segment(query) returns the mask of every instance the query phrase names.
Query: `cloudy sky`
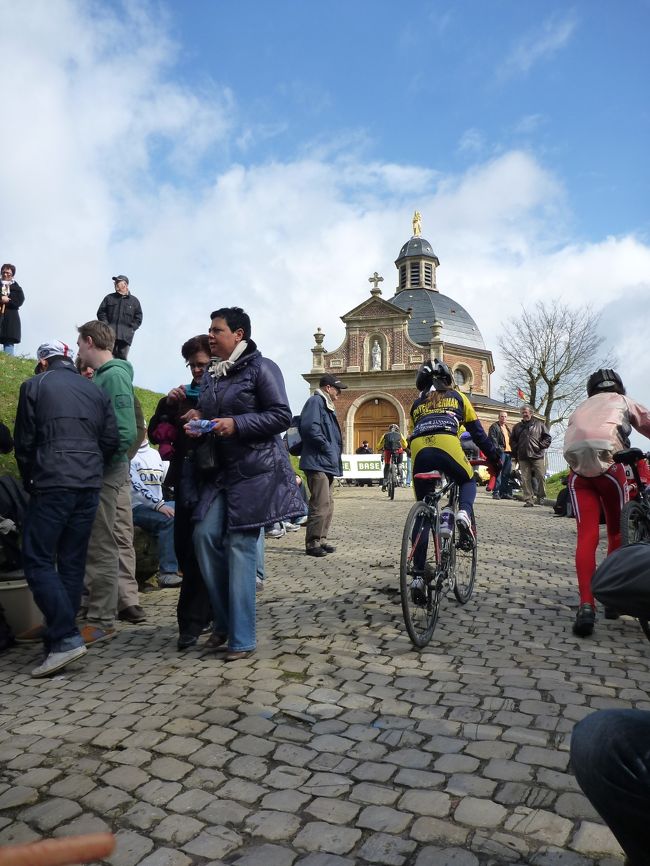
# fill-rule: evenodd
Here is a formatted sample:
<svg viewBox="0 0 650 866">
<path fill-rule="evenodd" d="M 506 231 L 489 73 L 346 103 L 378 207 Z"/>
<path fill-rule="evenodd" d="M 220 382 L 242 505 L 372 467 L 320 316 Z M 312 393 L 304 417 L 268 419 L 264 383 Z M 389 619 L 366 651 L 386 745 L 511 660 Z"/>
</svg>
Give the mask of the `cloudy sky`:
<svg viewBox="0 0 650 866">
<path fill-rule="evenodd" d="M 145 313 L 131 353 L 138 385 L 164 391 L 186 379 L 178 348 L 188 336 L 207 330 L 209 311 L 221 305 L 241 305 L 251 313 L 257 344 L 283 368 L 294 412 L 308 395 L 300 374 L 310 369 L 314 330 L 320 325 L 330 351 L 343 340 L 341 315 L 367 297 L 371 272 L 382 273 L 384 297 L 391 297 L 398 278 L 393 261 L 410 232 L 413 210 L 423 214 L 423 232 L 441 260 L 437 287 L 469 309 L 496 358 L 493 394 L 499 389 L 498 337 L 504 320 L 541 298 L 603 309 L 603 335 L 612 344 L 630 394 L 649 405 L 650 187 L 647 153 L 650 149 L 648 1 L 564 0 L 425 0 L 407 7 L 389 0 L 306 2 L 302 0 L 181 0 L 170 2 L 63 0 L 0 1 L 0 18 L 9 43 L 0 81 L 4 121 L 0 144 L 0 175 L 3 192 L 0 258 L 14 263 L 25 293 L 23 353 L 33 355 L 38 343 L 51 337 L 74 341 L 76 325 L 93 317 L 115 274 L 126 273 Z"/>
</svg>

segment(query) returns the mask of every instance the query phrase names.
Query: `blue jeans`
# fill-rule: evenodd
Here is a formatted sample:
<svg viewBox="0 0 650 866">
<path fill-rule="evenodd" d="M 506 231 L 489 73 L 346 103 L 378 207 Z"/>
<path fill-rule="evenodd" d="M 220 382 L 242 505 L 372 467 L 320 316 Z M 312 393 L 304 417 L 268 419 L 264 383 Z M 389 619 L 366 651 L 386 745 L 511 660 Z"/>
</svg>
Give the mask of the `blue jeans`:
<svg viewBox="0 0 650 866">
<path fill-rule="evenodd" d="M 495 486 L 494 492 L 501 497 L 505 497 L 511 495 L 510 484 L 511 464 L 512 462 L 510 453 L 503 453 L 503 464 L 502 469 L 497 479 Z"/>
<path fill-rule="evenodd" d="M 264 581 L 266 576 L 265 571 L 265 565 L 264 561 L 265 557 L 265 536 L 264 527 L 262 527 L 259 532 L 259 536 L 257 541 L 256 554 L 256 576 L 259 580 Z"/>
<path fill-rule="evenodd" d="M 3 344 L 3 352 L 9 355 L 14 355 L 15 353 L 14 344 Z"/>
<path fill-rule="evenodd" d="M 193 535 L 196 554 L 213 610 L 213 633 L 227 634 L 229 651 L 249 651 L 256 647 L 256 576 L 259 529 L 227 532 L 227 507 L 225 493 L 220 492 L 208 510 L 203 520 L 197 524 Z"/>
<path fill-rule="evenodd" d="M 177 573 L 179 569 L 174 546 L 174 519 L 143 505 L 136 505 L 133 509 L 133 523 L 157 538 L 160 573 Z"/>
<path fill-rule="evenodd" d="M 84 644 L 74 621 L 80 605 L 88 544 L 99 499 L 99 490 L 82 490 L 58 489 L 33 494 L 28 505 L 25 521 L 23 540 L 23 556 L 25 576 L 37 604 L 45 617 L 46 627 L 44 639 L 47 652 L 63 652 Z"/>
<path fill-rule="evenodd" d="M 648 862 L 648 819 L 650 815 L 650 712 L 641 710 L 602 710 L 587 716 L 574 727 L 571 742 L 571 762 L 577 780 L 588 799 L 610 828 L 627 855 L 630 866 L 642 866 Z"/>
</svg>

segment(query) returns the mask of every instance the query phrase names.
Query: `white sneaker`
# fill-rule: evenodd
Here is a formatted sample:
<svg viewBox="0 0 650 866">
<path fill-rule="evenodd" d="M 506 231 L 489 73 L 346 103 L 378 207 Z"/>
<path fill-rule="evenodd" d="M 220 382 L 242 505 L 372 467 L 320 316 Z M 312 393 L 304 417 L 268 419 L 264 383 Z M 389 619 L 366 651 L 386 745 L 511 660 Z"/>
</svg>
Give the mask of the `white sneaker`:
<svg viewBox="0 0 650 866">
<path fill-rule="evenodd" d="M 64 652 L 53 652 L 49 653 L 42 663 L 31 671 L 31 676 L 37 678 L 47 676 L 57 671 L 73 661 L 85 655 L 87 651 L 86 646 L 83 645 Z"/>
<path fill-rule="evenodd" d="M 271 529 L 265 533 L 267 537 L 278 538 L 282 537 L 286 534 L 286 530 L 283 525 L 279 523 L 275 523 Z"/>
<path fill-rule="evenodd" d="M 464 510 L 458 510 L 456 517 L 456 525 L 462 538 L 470 539 L 473 542 L 475 538 L 472 526 L 472 522 L 468 513 Z"/>
<path fill-rule="evenodd" d="M 182 583 L 183 579 L 181 575 L 177 573 L 160 573 L 158 579 L 158 584 L 160 588 L 172 588 L 180 586 Z"/>
<path fill-rule="evenodd" d="M 256 576 L 256 593 L 258 593 L 264 591 L 264 580 L 263 580 L 258 576 Z"/>
<path fill-rule="evenodd" d="M 285 522 L 283 525 L 286 531 L 299 531 L 302 527 L 296 523 L 292 522 Z"/>
<path fill-rule="evenodd" d="M 309 516 L 305 515 L 299 519 L 294 521 L 294 525 L 301 527 L 305 526 L 308 520 L 308 517 Z"/>
</svg>

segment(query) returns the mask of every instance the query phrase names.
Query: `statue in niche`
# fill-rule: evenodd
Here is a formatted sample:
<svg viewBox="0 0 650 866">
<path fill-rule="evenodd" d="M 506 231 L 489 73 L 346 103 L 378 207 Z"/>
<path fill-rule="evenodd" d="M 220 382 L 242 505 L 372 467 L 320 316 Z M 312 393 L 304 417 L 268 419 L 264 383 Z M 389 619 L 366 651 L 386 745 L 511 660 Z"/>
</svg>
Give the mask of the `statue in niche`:
<svg viewBox="0 0 650 866">
<path fill-rule="evenodd" d="M 379 371 L 382 369 L 381 364 L 381 354 L 382 356 L 381 348 L 378 341 L 375 340 L 371 350 L 372 364 L 371 369 L 374 371 Z"/>
</svg>

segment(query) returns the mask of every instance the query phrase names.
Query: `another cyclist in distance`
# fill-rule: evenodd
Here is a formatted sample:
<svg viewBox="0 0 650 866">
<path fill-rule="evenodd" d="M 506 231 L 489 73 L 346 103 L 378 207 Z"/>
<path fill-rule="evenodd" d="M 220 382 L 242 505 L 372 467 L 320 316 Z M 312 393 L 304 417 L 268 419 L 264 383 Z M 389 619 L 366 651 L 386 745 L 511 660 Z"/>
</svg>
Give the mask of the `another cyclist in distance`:
<svg viewBox="0 0 650 866">
<path fill-rule="evenodd" d="M 474 542 L 473 517 L 473 505 L 476 495 L 476 484 L 474 470 L 461 447 L 460 433 L 463 426 L 479 449 L 483 452 L 498 472 L 501 464 L 501 452 L 487 435 L 466 395 L 453 387 L 453 377 L 448 366 L 437 360 L 423 363 L 418 372 L 415 382 L 420 394 L 413 404 L 410 412 L 414 427 L 410 440 L 410 444 L 416 500 L 423 499 L 429 485 L 415 478 L 416 473 L 439 471 L 459 484 L 459 508 L 456 518 L 457 525 L 461 538 Z"/>
<path fill-rule="evenodd" d="M 579 606 L 573 628 L 573 633 L 581 638 L 592 634 L 595 622 L 595 604 L 591 589 L 592 578 L 595 571 L 601 506 L 604 512 L 607 526 L 608 554 L 621 546 L 620 520 L 621 510 L 627 498 L 625 467 L 614 462 L 613 456 L 617 451 L 631 447 L 629 437 L 632 428 L 650 438 L 650 414 L 646 408 L 627 397 L 621 378 L 613 369 L 599 369 L 590 376 L 587 383 L 587 400 L 580 404 L 569 419 L 564 441 L 564 456 L 571 469 L 568 485 L 577 524 L 577 542 L 575 559 L 579 593 Z M 605 609 L 605 618 L 617 618 L 617 612 Z"/>
<path fill-rule="evenodd" d="M 391 424 L 388 431 L 382 435 L 376 446 L 377 452 L 383 452 L 384 469 L 384 473 L 382 485 L 382 490 L 385 491 L 392 460 L 397 468 L 402 463 L 404 454 L 408 447 L 407 440 L 401 435 L 398 424 Z"/>
</svg>

